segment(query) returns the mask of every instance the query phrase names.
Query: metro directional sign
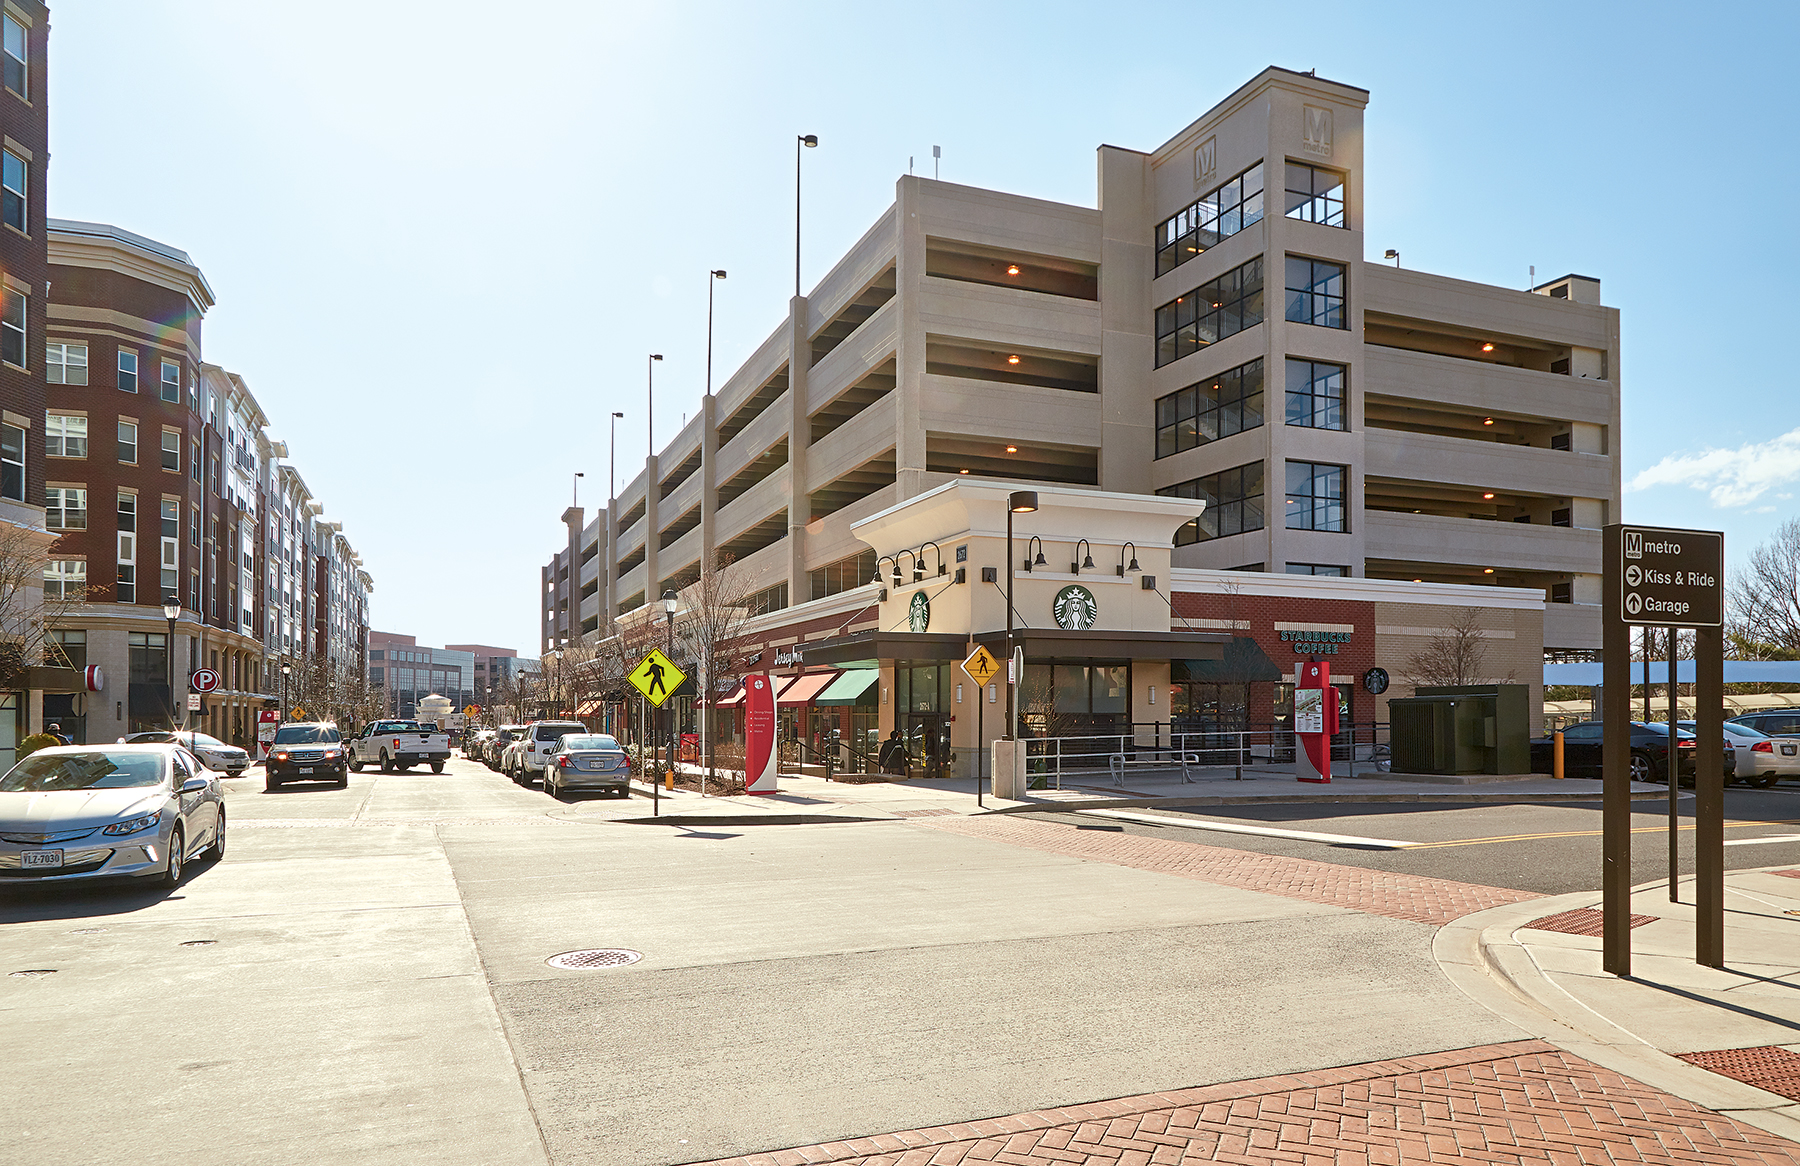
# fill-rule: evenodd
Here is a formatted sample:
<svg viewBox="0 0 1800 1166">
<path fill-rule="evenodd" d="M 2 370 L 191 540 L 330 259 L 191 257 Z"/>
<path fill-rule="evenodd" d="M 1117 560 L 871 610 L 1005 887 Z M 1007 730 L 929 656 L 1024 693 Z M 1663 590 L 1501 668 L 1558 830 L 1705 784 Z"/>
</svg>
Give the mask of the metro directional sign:
<svg viewBox="0 0 1800 1166">
<path fill-rule="evenodd" d="M 1722 625 L 1723 567 L 1722 534 L 1717 532 L 1614 525 L 1607 533 L 1620 540 L 1617 560 L 1621 565 L 1616 583 L 1609 579 L 1606 584 L 1620 588 L 1619 618 L 1622 623 L 1663 627 L 1717 627 Z"/>
</svg>

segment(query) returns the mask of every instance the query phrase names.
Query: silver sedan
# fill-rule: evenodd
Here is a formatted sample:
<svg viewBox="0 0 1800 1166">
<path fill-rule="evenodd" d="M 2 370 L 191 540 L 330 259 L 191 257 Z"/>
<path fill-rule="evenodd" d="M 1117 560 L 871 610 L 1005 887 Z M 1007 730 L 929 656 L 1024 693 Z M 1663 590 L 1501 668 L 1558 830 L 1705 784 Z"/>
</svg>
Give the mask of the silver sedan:
<svg viewBox="0 0 1800 1166">
<path fill-rule="evenodd" d="M 179 884 L 188 859 L 203 852 L 222 858 L 225 844 L 226 814 L 220 785 L 185 748 L 167 744 L 121 744 L 106 746 L 59 746 L 36 751 L 0 778 L 0 882 L 56 882 L 120 876 L 149 876 L 170 887 Z"/>
<path fill-rule="evenodd" d="M 228 744 L 202 732 L 186 730 L 178 731 L 158 730 L 137 733 L 120 739 L 120 743 L 173 743 L 181 745 L 197 757 L 206 768 L 227 773 L 232 778 L 239 777 L 249 767 L 250 759 L 246 750 Z"/>
<path fill-rule="evenodd" d="M 612 736 L 566 734 L 560 737 L 553 752 L 546 759 L 543 771 L 545 790 L 560 802 L 576 791 L 601 790 L 623 797 L 630 797 L 630 766 L 625 752 Z"/>
</svg>

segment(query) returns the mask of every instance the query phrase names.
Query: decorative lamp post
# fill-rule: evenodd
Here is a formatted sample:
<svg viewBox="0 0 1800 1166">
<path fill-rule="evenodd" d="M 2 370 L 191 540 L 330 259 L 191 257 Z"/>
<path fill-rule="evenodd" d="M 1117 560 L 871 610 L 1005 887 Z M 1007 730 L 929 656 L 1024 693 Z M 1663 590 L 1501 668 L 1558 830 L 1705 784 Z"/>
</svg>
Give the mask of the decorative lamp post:
<svg viewBox="0 0 1800 1166">
<path fill-rule="evenodd" d="M 1008 498 L 1006 536 L 1007 579 L 1006 598 L 1007 602 L 1006 623 L 1007 712 L 1006 739 L 1011 742 L 1016 739 L 1017 714 L 1016 699 L 1017 684 L 1023 677 L 1014 675 L 1014 587 L 1015 561 L 1013 552 L 1014 514 L 1035 512 L 1038 508 L 1038 494 L 1034 491 L 1012 491 Z"/>
<path fill-rule="evenodd" d="M 673 663 L 673 633 L 676 613 L 679 605 L 677 593 L 673 589 L 663 592 L 662 601 L 666 616 L 666 646 L 665 653 Z M 667 732 L 668 750 L 665 774 L 672 777 L 675 766 L 675 733 L 674 710 L 666 697 L 664 703 L 666 711 L 665 718 Z"/>
<path fill-rule="evenodd" d="M 179 728 L 176 716 L 174 692 L 174 675 L 173 664 L 175 648 L 175 627 L 182 610 L 182 606 L 178 597 L 171 595 L 166 598 L 162 606 L 162 610 L 167 622 L 167 630 L 165 655 L 170 725 L 172 731 Z"/>
<path fill-rule="evenodd" d="M 283 663 L 281 667 L 282 679 L 282 699 L 281 720 L 285 722 L 288 712 L 288 693 L 289 679 L 292 669 L 291 664 Z"/>
</svg>

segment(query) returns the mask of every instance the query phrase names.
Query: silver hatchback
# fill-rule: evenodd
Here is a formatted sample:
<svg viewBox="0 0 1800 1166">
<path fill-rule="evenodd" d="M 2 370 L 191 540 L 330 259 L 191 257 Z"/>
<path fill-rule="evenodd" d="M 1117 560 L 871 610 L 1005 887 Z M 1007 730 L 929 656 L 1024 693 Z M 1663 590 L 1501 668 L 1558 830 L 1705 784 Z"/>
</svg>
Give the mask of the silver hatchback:
<svg viewBox="0 0 1800 1166">
<path fill-rule="evenodd" d="M 559 801 L 578 791 L 601 790 L 622 797 L 630 797 L 630 765 L 624 750 L 613 737 L 599 734 L 565 734 L 559 738 L 545 762 L 543 771 L 545 790 Z"/>
<path fill-rule="evenodd" d="M 121 744 L 106 746 L 61 746 L 33 752 L 0 779 L 0 883 L 51 882 L 119 876 L 151 876 L 171 887 L 179 883 L 188 858 L 203 852 L 222 858 L 225 842 L 226 815 L 220 785 L 185 748 L 168 744 Z"/>
</svg>

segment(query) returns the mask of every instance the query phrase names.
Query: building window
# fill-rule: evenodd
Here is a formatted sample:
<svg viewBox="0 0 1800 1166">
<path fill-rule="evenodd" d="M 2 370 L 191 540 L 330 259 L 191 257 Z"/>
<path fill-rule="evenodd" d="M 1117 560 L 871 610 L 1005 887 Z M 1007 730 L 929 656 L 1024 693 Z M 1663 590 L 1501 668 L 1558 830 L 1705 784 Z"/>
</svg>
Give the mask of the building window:
<svg viewBox="0 0 1800 1166">
<path fill-rule="evenodd" d="M 88 345 L 63 342 L 49 342 L 47 346 L 46 377 L 47 382 L 53 384 L 86 385 L 88 381 Z"/>
<path fill-rule="evenodd" d="M 25 459 L 25 430 L 21 427 L 0 423 L 0 498 L 23 502 L 25 497 L 26 468 Z"/>
<path fill-rule="evenodd" d="M 1259 222 L 1263 213 L 1263 168 L 1260 162 L 1159 225 L 1156 231 L 1156 274 L 1160 276 L 1238 232 Z"/>
<path fill-rule="evenodd" d="M 81 416 L 47 413 L 45 435 L 46 455 L 52 457 L 85 458 L 87 454 L 88 434 L 88 418 Z"/>
<path fill-rule="evenodd" d="M 2 293 L 4 303 L 0 305 L 0 361 L 21 368 L 26 368 L 26 297 L 7 287 Z"/>
<path fill-rule="evenodd" d="M 25 27 L 10 14 L 5 14 L 0 20 L 0 54 L 3 59 L 3 81 L 6 88 L 22 98 L 29 99 L 27 33 Z"/>
<path fill-rule="evenodd" d="M 1157 400 L 1157 458 L 1163 457 L 1199 446 L 1263 424 L 1264 367 L 1261 358 L 1229 370 L 1201 384 L 1192 385 Z"/>
<path fill-rule="evenodd" d="M 46 502 L 46 524 L 50 529 L 63 530 L 85 530 L 87 526 L 87 492 L 86 488 L 61 487 L 48 487 L 45 492 Z"/>
<path fill-rule="evenodd" d="M 27 163 L 7 149 L 0 152 L 0 221 L 22 232 L 27 232 L 26 192 Z"/>
<path fill-rule="evenodd" d="M 1286 574 L 1337 577 L 1348 577 L 1352 574 L 1348 565 L 1341 565 L 1291 562 L 1285 565 Z"/>
<path fill-rule="evenodd" d="M 1286 362 L 1286 421 L 1288 425 L 1333 430 L 1346 429 L 1344 405 L 1347 371 L 1345 365 L 1289 358 Z"/>
<path fill-rule="evenodd" d="M 85 668 L 87 664 L 87 635 L 85 630 L 57 629 L 51 632 L 52 641 L 56 644 L 62 660 L 62 666 L 74 668 Z"/>
<path fill-rule="evenodd" d="M 1156 366 L 1160 367 L 1262 322 L 1264 317 L 1263 261 L 1257 257 L 1156 310 L 1157 351 Z"/>
<path fill-rule="evenodd" d="M 1202 514 L 1179 529 L 1174 537 L 1177 546 L 1263 529 L 1264 525 L 1264 464 L 1260 461 L 1157 490 L 1157 495 L 1203 499 L 1206 504 Z"/>
<path fill-rule="evenodd" d="M 120 420 L 117 427 L 117 453 L 119 463 L 134 464 L 138 461 L 138 432 L 136 423 Z"/>
<path fill-rule="evenodd" d="M 1288 321 L 1342 329 L 1349 328 L 1345 309 L 1345 267 L 1340 264 L 1291 256 L 1286 259 L 1286 317 Z"/>
<path fill-rule="evenodd" d="M 202 481 L 201 473 L 200 446 L 198 441 L 190 441 L 189 446 L 190 462 L 190 471 L 192 479 L 196 482 Z M 215 489 L 215 493 L 224 496 L 224 491 Z M 217 459 L 213 458 L 213 463 L 216 470 Z"/>
<path fill-rule="evenodd" d="M 164 597 L 179 595 L 179 556 L 180 504 L 177 500 L 163 499 L 161 503 L 160 521 L 160 586 Z"/>
<path fill-rule="evenodd" d="M 179 472 L 181 463 L 181 434 L 176 431 L 164 430 L 161 436 L 161 464 L 163 469 Z"/>
<path fill-rule="evenodd" d="M 46 564 L 44 575 L 44 594 L 46 599 L 57 599 L 80 600 L 85 592 L 86 582 L 86 564 L 84 560 L 53 560 Z"/>
<path fill-rule="evenodd" d="M 118 353 L 118 379 L 117 386 L 120 391 L 138 393 L 138 355 L 134 350 L 120 349 Z"/>
<path fill-rule="evenodd" d="M 1289 461 L 1286 466 L 1286 527 L 1290 529 L 1339 532 L 1347 531 L 1344 488 L 1347 468 L 1337 465 Z"/>
<path fill-rule="evenodd" d="M 180 404 L 181 400 L 180 367 L 177 361 L 162 360 L 161 365 L 161 399 L 168 403 Z"/>
<path fill-rule="evenodd" d="M 1286 165 L 1285 215 L 1289 218 L 1336 227 L 1346 227 L 1344 212 L 1344 189 L 1345 177 L 1341 172 L 1289 161 Z"/>
<path fill-rule="evenodd" d="M 1549 601 L 1555 603 L 1572 603 L 1572 583 L 1568 582 L 1552 583 L 1549 589 Z"/>
<path fill-rule="evenodd" d="M 1572 527 L 1572 508 L 1556 508 L 1551 511 L 1551 525 L 1558 527 Z"/>
<path fill-rule="evenodd" d="M 117 564 L 116 600 L 121 603 L 135 603 L 135 564 Z"/>
<path fill-rule="evenodd" d="M 869 582 L 875 575 L 877 567 L 877 554 L 871 550 L 861 554 L 842 559 L 810 572 L 811 598 L 815 600 L 857 588 Z"/>
</svg>

